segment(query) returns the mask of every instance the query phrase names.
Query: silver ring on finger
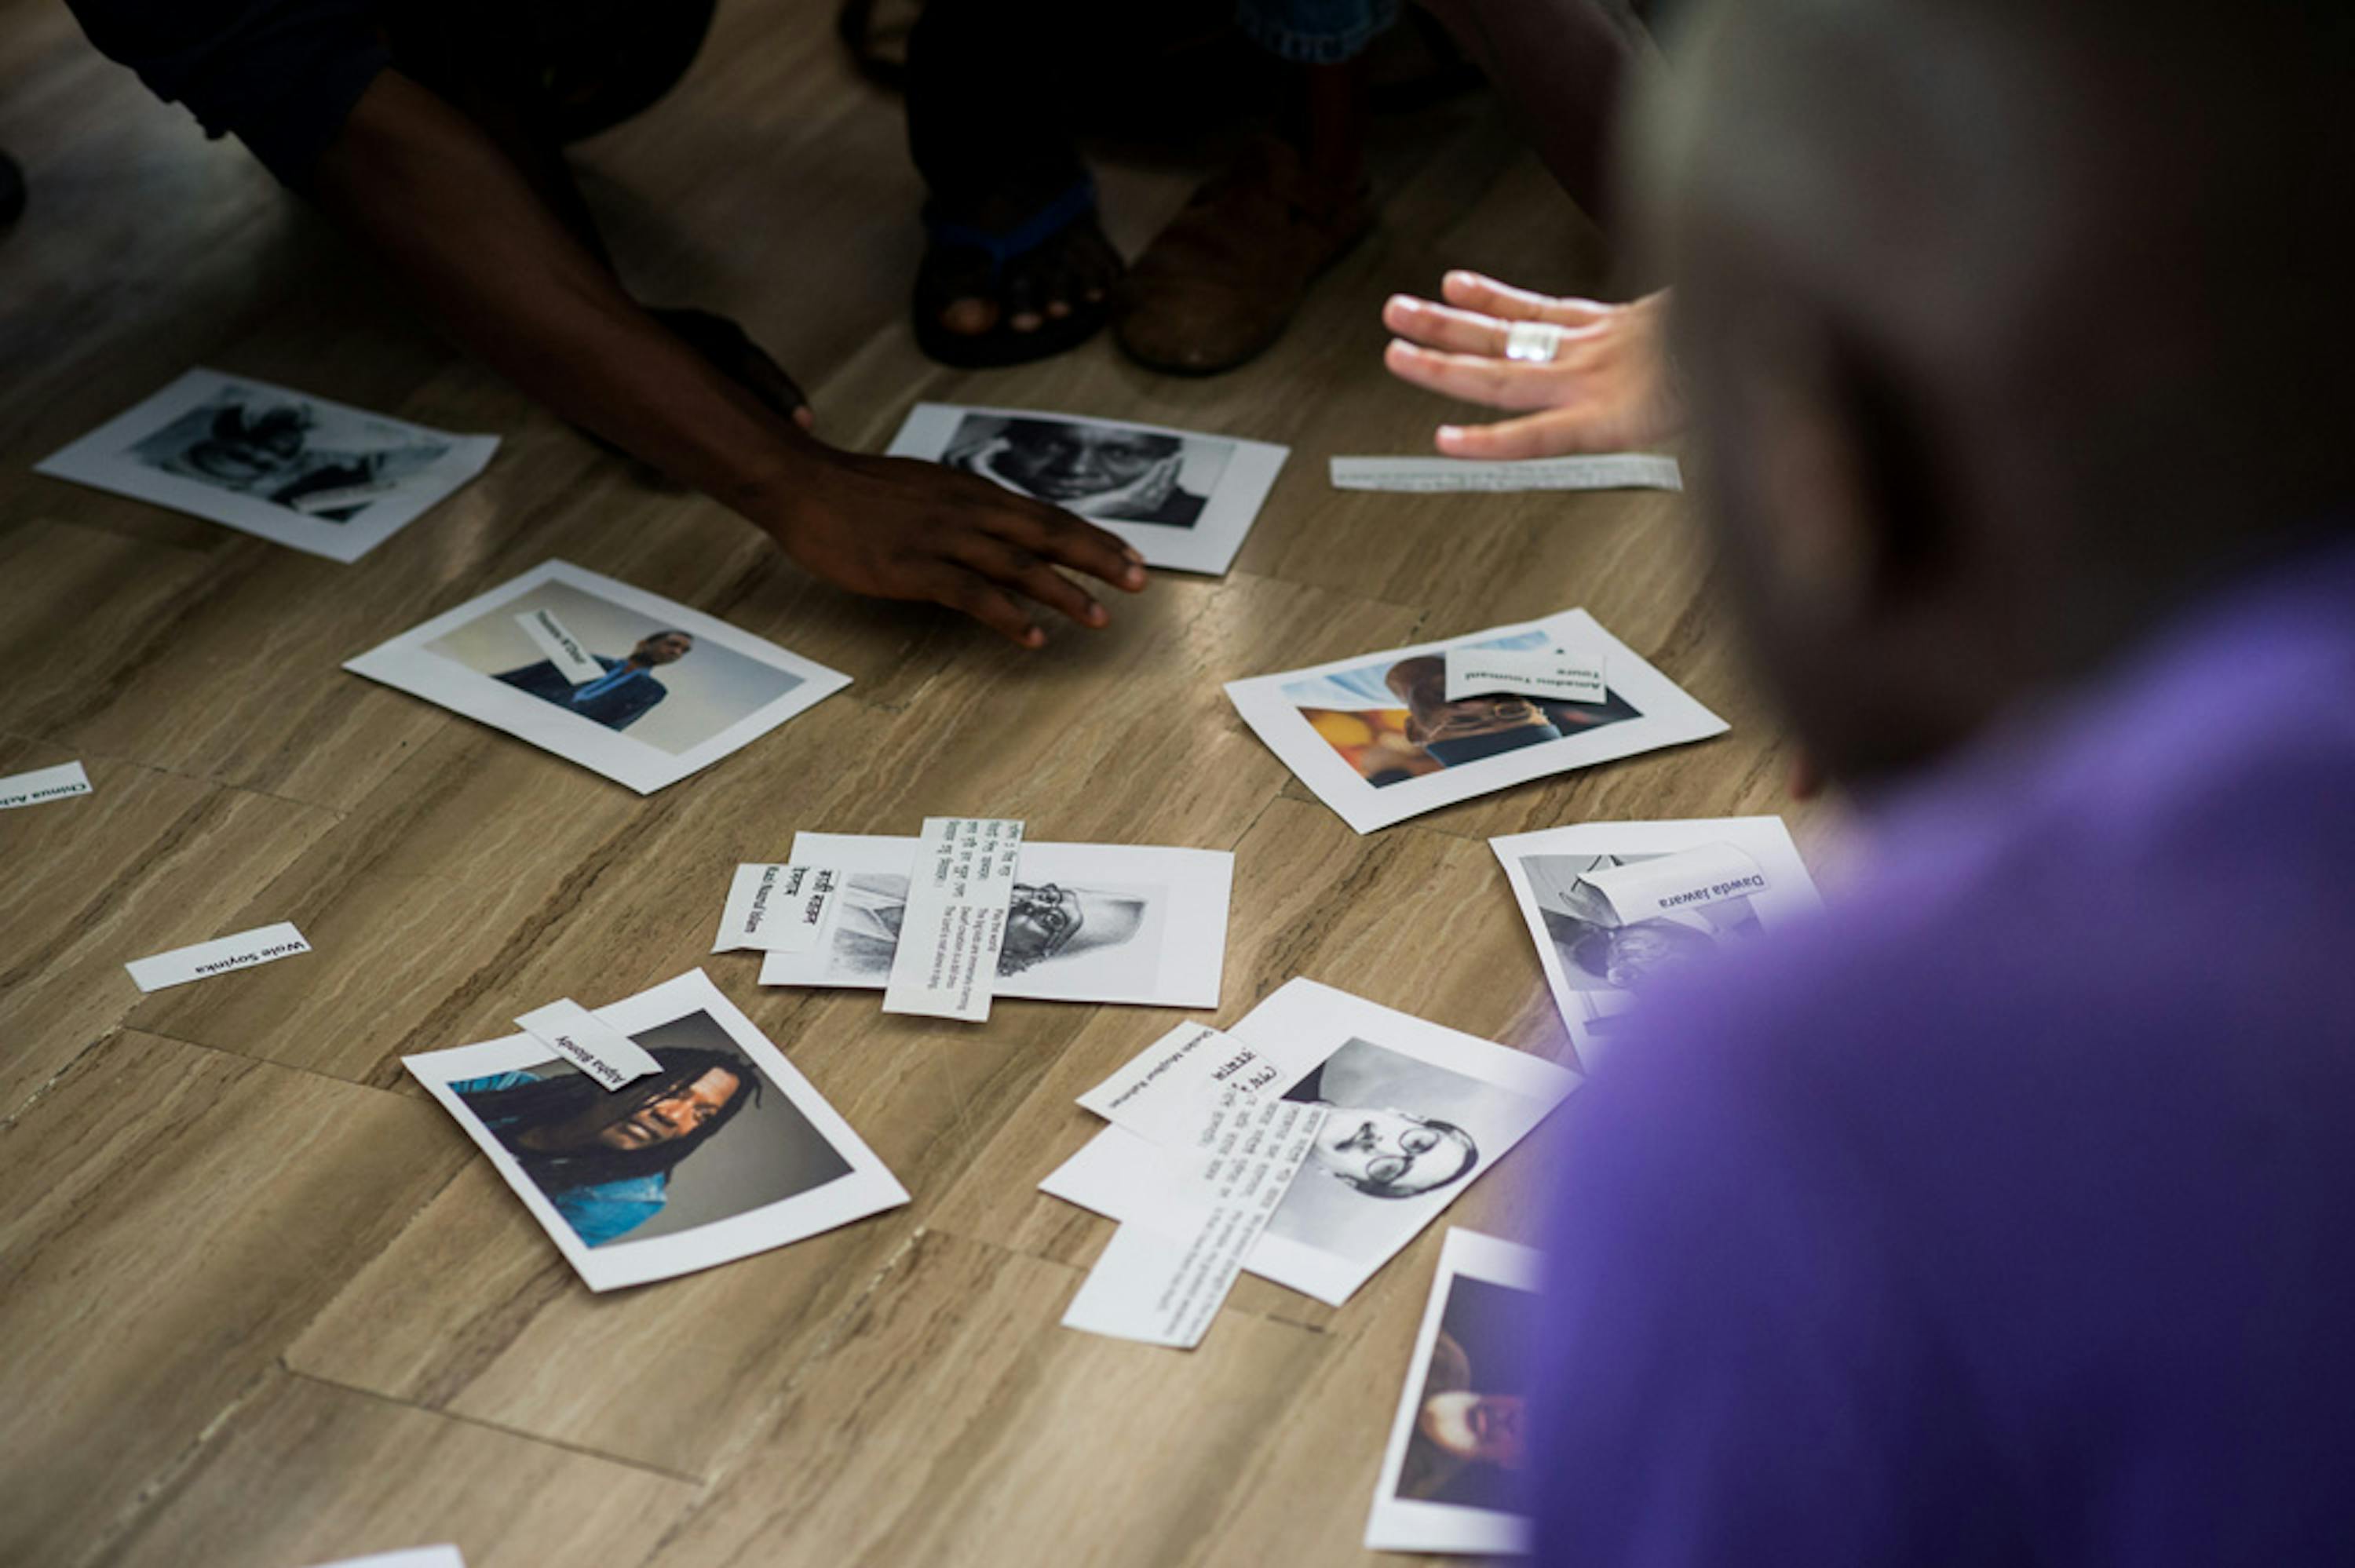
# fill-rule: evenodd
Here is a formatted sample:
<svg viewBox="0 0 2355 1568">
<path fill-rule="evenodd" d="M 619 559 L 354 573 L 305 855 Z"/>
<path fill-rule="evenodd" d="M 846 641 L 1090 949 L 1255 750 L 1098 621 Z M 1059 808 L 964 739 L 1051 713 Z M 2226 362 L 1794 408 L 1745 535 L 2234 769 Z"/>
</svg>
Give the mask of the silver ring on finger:
<svg viewBox="0 0 2355 1568">
<path fill-rule="evenodd" d="M 1509 361 L 1537 364 L 1550 363 L 1554 360 L 1565 330 L 1561 326 L 1549 322 L 1522 320 L 1515 322 L 1506 334 L 1505 357 Z"/>
</svg>

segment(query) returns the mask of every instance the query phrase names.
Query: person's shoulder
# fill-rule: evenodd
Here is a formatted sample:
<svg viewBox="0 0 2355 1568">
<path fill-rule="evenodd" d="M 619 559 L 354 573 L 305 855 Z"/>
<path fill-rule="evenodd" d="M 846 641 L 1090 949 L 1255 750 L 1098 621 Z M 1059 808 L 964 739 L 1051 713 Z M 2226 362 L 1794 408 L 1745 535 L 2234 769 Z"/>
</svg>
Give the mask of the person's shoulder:
<svg viewBox="0 0 2355 1568">
<path fill-rule="evenodd" d="M 588 1190 L 597 1202 L 619 1203 L 660 1203 L 666 1200 L 668 1172 L 657 1171 L 637 1176 L 619 1178 L 597 1185 Z"/>
</svg>

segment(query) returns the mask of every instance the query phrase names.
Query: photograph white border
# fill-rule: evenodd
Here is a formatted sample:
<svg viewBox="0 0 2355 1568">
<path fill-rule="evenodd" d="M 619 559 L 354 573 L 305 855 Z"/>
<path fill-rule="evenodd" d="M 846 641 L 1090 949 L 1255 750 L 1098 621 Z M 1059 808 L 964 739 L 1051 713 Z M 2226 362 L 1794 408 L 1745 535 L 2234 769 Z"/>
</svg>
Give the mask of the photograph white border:
<svg viewBox="0 0 2355 1568">
<path fill-rule="evenodd" d="M 561 560 L 549 560 L 345 662 L 344 669 L 404 691 L 529 742 L 646 795 L 724 758 L 850 683 L 850 677 L 704 613 Z M 570 586 L 799 678 L 801 684 L 686 752 L 672 754 L 526 693 L 428 649 L 430 643 L 549 582 Z"/>
<path fill-rule="evenodd" d="M 1403 1225 L 1386 1249 L 1368 1260 L 1345 1258 L 1273 1232 L 1263 1234 L 1245 1260 L 1246 1270 L 1337 1308 L 1501 1160 L 1582 1081 L 1563 1067 L 1540 1057 L 1438 1025 L 1312 980 L 1295 978 L 1225 1032 L 1247 1044 L 1264 1044 L 1271 1057 L 1298 1067 L 1284 1089 L 1355 1039 L 1540 1103 L 1544 1107 L 1530 1128 L 1484 1154 L 1484 1168 L 1470 1180 L 1435 1193 L 1399 1201 Z M 1159 1229 L 1168 1224 L 1167 1160 L 1163 1150 L 1139 1135 L 1116 1126 L 1108 1127 L 1039 1183 L 1040 1191 L 1121 1223 L 1141 1222 Z"/>
<path fill-rule="evenodd" d="M 1490 839 L 1538 953 L 1550 991 L 1583 1067 L 1592 1071 L 1604 1048 L 1595 1031 L 1600 1017 L 1585 1000 L 1588 991 L 1570 984 L 1520 860 L 1530 855 L 1666 854 L 1721 842 L 1730 843 L 1748 853 L 1767 878 L 1767 890 L 1747 896 L 1763 927 L 1770 932 L 1783 922 L 1821 908 L 1822 899 L 1782 818 L 1769 815 L 1734 818 L 1591 822 Z"/>
<path fill-rule="evenodd" d="M 1157 846 L 1025 842 L 1017 855 L 1017 877 L 1039 865 L 1076 868 L 1036 873 L 1042 880 L 1086 885 L 1092 881 L 1165 887 L 1169 898 L 1162 917 L 1159 963 L 1151 987 L 1117 992 L 1077 990 L 1059 983 L 1050 969 L 997 978 L 992 995 L 1001 999 L 1213 1009 L 1220 1005 L 1233 873 L 1231 852 Z M 855 874 L 911 874 L 920 841 L 914 837 L 800 832 L 792 842 L 790 863 Z M 764 952 L 760 984 L 885 990 L 885 977 L 852 982 L 831 979 L 830 927 L 815 948 L 805 952 Z"/>
<path fill-rule="evenodd" d="M 1182 529 L 1094 517 L 1084 519 L 1114 535 L 1142 553 L 1151 567 L 1214 576 L 1226 574 L 1259 516 L 1290 450 L 1285 446 L 1216 433 L 1047 410 L 922 402 L 913 407 L 884 454 L 938 461 L 964 417 L 975 415 L 1056 421 L 1222 443 L 1233 450 L 1194 527 Z"/>
<path fill-rule="evenodd" d="M 541 1065 L 559 1058 L 548 1046 L 528 1034 L 402 1058 L 404 1065 L 468 1134 L 594 1292 L 632 1287 L 710 1267 L 781 1246 L 909 1202 L 909 1193 L 846 1120 L 698 968 L 632 997 L 593 1011 L 601 1021 L 634 1035 L 702 1012 L 718 1022 L 734 1044 L 849 1165 L 850 1173 L 775 1202 L 668 1235 L 588 1247 L 522 1167 L 448 1086 L 459 1080 Z"/>
<path fill-rule="evenodd" d="M 1722 734 L 1731 726 L 1604 628 L 1584 609 L 1572 609 L 1534 621 L 1493 627 L 1455 637 L 1389 651 L 1378 650 L 1310 667 L 1230 682 L 1224 689 L 1243 720 L 1293 772 L 1356 832 L 1365 834 L 1425 812 L 1528 781 Z M 1595 649 L 1607 658 L 1608 689 L 1637 710 L 1638 716 L 1380 788 L 1367 781 L 1312 726 L 1282 689 L 1294 682 L 1472 645 L 1533 631 L 1544 632 L 1560 645 Z"/>
<path fill-rule="evenodd" d="M 1444 1553 L 1516 1554 L 1530 1550 L 1531 1522 L 1520 1516 L 1497 1510 L 1400 1498 L 1397 1489 L 1415 1422 L 1418 1402 L 1455 1280 L 1461 1277 L 1537 1295 L 1543 1287 L 1543 1255 L 1531 1248 L 1458 1226 L 1444 1233 L 1438 1266 L 1406 1373 L 1368 1520 L 1364 1543 L 1370 1550 Z"/>
<path fill-rule="evenodd" d="M 498 436 L 444 431 L 252 377 L 197 367 L 36 464 L 34 471 L 191 514 L 345 565 L 356 560 L 480 474 L 500 445 Z M 148 467 L 128 454 L 131 448 L 226 388 L 249 388 L 359 418 L 400 426 L 452 446 L 430 466 L 404 479 L 399 490 L 368 505 L 346 523 L 315 520 L 277 504 Z"/>
</svg>

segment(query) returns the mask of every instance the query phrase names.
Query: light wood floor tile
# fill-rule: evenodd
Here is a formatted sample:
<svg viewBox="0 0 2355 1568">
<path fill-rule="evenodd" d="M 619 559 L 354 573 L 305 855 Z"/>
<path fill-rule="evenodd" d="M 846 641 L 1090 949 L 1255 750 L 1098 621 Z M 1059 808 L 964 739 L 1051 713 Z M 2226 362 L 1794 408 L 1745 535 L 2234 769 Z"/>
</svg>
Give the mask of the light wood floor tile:
<svg viewBox="0 0 2355 1568">
<path fill-rule="evenodd" d="M 561 1448 L 273 1371 L 206 1443 L 177 1483 L 92 1568 L 297 1568 L 369 1552 L 447 1542 L 458 1545 L 469 1568 L 546 1568 L 635 1562 L 682 1510 L 696 1490 L 687 1480 Z"/>
<path fill-rule="evenodd" d="M 0 1341 L 8 1345 L 7 1397 L 0 1411 L 0 1563 L 61 1563 L 80 1554 L 258 1377 L 347 1276 L 380 1249 L 462 1161 L 432 1107 L 138 1033 L 123 1033 L 96 1048 L 0 1135 Z"/>
<path fill-rule="evenodd" d="M 1055 1325 L 1080 1277 L 1074 1270 L 934 1233 L 917 1240 L 797 1383 L 760 1440 L 734 1457 L 728 1475 L 654 1562 L 678 1568 L 808 1561 L 852 1568 L 920 1563 L 943 1567 L 1010 1562 L 1146 1565 L 1181 1561 L 1203 1520 L 1251 1468 L 1270 1435 L 1302 1415 L 1294 1399 L 1328 1351 L 1317 1334 L 1236 1313 L 1223 1318 L 1198 1351 L 1181 1352 L 1099 1340 Z M 1358 1553 L 1328 1544 L 1314 1562 L 1355 1561 Z"/>
<path fill-rule="evenodd" d="M 143 996 L 123 967 L 127 961 L 286 917 L 276 914 L 238 924 L 254 896 L 335 823 L 330 814 L 314 808 L 93 756 L 82 757 L 94 792 L 74 800 L 0 813 L 0 866 L 6 870 L 7 895 L 0 899 L 0 1113 L 5 1113 L 101 1034 L 170 992 Z M 28 768 L 73 758 L 70 748 L 21 742 Z M 206 981 L 207 989 L 231 997 L 272 966 Z M 294 967 L 314 961 L 303 955 L 282 962 Z"/>
</svg>

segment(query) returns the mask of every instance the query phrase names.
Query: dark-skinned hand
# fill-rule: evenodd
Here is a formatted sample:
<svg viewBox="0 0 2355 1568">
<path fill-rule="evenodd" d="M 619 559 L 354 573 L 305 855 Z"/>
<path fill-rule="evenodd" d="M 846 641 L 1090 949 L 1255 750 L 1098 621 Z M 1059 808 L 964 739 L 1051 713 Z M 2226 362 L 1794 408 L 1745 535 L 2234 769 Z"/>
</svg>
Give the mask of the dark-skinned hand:
<svg viewBox="0 0 2355 1568">
<path fill-rule="evenodd" d="M 1028 649 L 1047 641 L 1032 609 L 1042 605 L 1091 630 L 1107 624 L 1108 613 L 1088 591 L 1056 568 L 1062 567 L 1132 593 L 1143 589 L 1146 577 L 1141 556 L 1114 535 L 1054 506 L 1016 494 L 976 476 L 912 460 L 837 453 L 805 482 L 771 530 L 787 553 L 812 573 L 855 592 L 887 599 L 936 602 L 971 616 Z"/>
</svg>

